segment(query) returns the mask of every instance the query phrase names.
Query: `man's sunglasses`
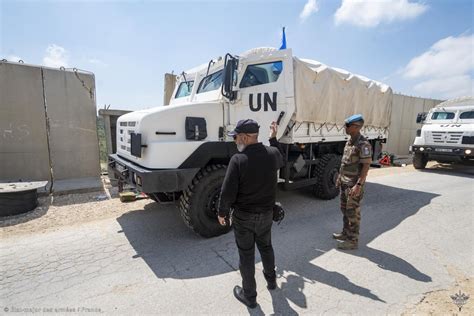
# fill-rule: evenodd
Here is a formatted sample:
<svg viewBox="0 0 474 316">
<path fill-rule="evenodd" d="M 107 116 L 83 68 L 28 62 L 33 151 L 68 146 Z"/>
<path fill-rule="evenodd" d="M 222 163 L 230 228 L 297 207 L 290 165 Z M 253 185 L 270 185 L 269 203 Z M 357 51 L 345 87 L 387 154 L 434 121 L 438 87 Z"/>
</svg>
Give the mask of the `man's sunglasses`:
<svg viewBox="0 0 474 316">
<path fill-rule="evenodd" d="M 349 128 L 349 127 L 354 125 L 355 126 L 362 126 L 358 124 L 349 123 L 345 123 L 345 127 L 348 128 Z"/>
<path fill-rule="evenodd" d="M 233 139 L 236 140 L 238 134 L 234 135 L 233 134 Z M 245 133 L 241 133 L 244 135 L 249 136 L 249 134 Z"/>
</svg>

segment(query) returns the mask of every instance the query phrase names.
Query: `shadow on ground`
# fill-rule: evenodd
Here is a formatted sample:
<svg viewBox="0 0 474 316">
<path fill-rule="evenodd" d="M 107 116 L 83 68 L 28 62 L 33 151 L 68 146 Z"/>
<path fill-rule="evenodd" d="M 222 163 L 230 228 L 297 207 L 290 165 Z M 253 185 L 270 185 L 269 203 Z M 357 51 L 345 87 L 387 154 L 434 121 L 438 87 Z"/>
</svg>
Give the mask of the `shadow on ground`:
<svg viewBox="0 0 474 316">
<path fill-rule="evenodd" d="M 426 168 L 427 169 L 417 170 L 420 172 L 424 172 L 440 174 L 445 174 L 453 176 L 457 176 L 474 177 L 474 161 L 471 162 L 459 163 L 438 163 Z"/>
<path fill-rule="evenodd" d="M 281 288 L 272 293 L 275 314 L 296 314 L 287 301 L 290 301 L 302 308 L 306 308 L 306 298 L 303 291 L 305 284 L 318 282 L 357 295 L 384 302 L 370 290 L 354 283 L 341 273 L 324 269 L 311 263 L 314 259 L 328 251 L 334 249 L 335 241 L 330 237 L 332 233 L 341 229 L 342 221 L 338 199 L 327 201 L 317 200 L 306 192 L 285 192 L 279 191 L 278 198 L 286 208 L 287 216 L 281 226 L 274 226 L 273 237 L 279 273 L 286 271 L 290 273 L 282 283 Z M 158 278 L 171 278 L 184 279 L 205 277 L 230 272 L 238 269 L 238 256 L 232 233 L 212 239 L 204 239 L 194 234 L 183 223 L 175 205 L 164 206 L 152 203 L 143 209 L 126 213 L 117 219 L 123 229 L 118 233 L 124 233 L 136 252 L 136 258 L 142 258 L 152 270 Z M 402 274 L 412 279 L 422 282 L 431 282 L 431 278 L 403 259 L 389 253 L 369 247 L 367 244 L 382 234 L 389 231 L 430 203 L 438 195 L 430 193 L 404 189 L 368 182 L 363 203 L 360 248 L 351 255 L 363 257 L 373 262 L 383 269 Z"/>
</svg>

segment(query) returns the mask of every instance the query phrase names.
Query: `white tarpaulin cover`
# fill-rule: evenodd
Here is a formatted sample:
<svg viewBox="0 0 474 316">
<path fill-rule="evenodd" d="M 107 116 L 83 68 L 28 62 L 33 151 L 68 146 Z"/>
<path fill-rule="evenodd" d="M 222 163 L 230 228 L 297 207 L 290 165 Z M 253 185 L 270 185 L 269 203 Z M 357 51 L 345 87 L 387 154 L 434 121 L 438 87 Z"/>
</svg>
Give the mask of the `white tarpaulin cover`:
<svg viewBox="0 0 474 316">
<path fill-rule="evenodd" d="M 313 122 L 317 124 L 329 124 L 342 125 L 345 118 L 355 114 L 362 114 L 365 120 L 365 125 L 380 128 L 388 128 L 390 121 L 392 98 L 392 91 L 389 86 L 336 68 L 332 68 L 313 60 L 301 59 L 294 57 L 294 77 L 296 108 L 296 122 Z"/>
</svg>

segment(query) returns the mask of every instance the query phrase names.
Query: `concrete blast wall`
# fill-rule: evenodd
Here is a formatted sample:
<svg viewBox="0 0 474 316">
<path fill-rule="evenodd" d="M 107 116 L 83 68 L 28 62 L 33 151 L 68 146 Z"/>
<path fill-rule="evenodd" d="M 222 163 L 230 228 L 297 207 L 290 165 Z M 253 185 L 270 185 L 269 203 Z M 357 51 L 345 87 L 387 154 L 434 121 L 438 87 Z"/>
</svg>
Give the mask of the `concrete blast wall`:
<svg viewBox="0 0 474 316">
<path fill-rule="evenodd" d="M 12 180 L 16 181 L 20 179 L 27 180 L 50 180 L 49 159 L 44 101 L 43 94 L 41 68 L 31 67 L 0 62 L 0 181 Z"/>
<path fill-rule="evenodd" d="M 436 105 L 442 102 L 442 100 L 427 99 L 423 98 L 407 96 L 399 94 L 393 94 L 393 100 L 390 127 L 387 144 L 384 146 L 384 150 L 399 155 L 408 155 L 409 146 L 412 144 L 416 135 L 416 130 L 422 127 L 421 125 L 416 123 L 416 117 L 418 113 L 428 111 Z"/>
<path fill-rule="evenodd" d="M 14 63 L 0 62 L 0 181 L 37 180 L 51 180 L 51 174 L 57 180 L 98 177 L 100 173 L 99 149 L 96 122 L 95 79 L 93 74 L 80 71 L 68 71 Z"/>
<path fill-rule="evenodd" d="M 130 111 L 120 110 L 116 110 L 100 109 L 99 114 L 104 120 L 104 124 L 106 141 L 107 153 L 108 155 L 116 153 L 116 139 L 117 121 L 120 116 L 132 112 Z"/>
<path fill-rule="evenodd" d="M 164 90 L 163 101 L 163 105 L 169 105 L 172 94 L 174 90 L 175 89 L 177 76 L 173 74 L 167 73 L 166 73 L 164 77 Z"/>
</svg>

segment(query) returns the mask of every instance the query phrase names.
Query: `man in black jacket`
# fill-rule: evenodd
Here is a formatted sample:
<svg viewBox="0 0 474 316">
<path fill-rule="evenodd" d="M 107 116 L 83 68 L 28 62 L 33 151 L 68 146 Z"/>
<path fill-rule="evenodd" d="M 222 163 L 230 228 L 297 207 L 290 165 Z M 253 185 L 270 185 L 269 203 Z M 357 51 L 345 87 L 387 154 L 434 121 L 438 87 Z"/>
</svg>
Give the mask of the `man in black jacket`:
<svg viewBox="0 0 474 316">
<path fill-rule="evenodd" d="M 275 258 L 271 240 L 271 232 L 273 213 L 273 207 L 275 203 L 277 182 L 277 172 L 283 165 L 283 158 L 280 152 L 279 144 L 275 138 L 277 129 L 276 122 L 272 122 L 270 140 L 272 147 L 265 146 L 258 142 L 259 124 L 251 119 L 239 121 L 233 131 L 229 132 L 229 136 L 233 136 L 239 151 L 230 160 L 222 187 L 219 203 L 218 219 L 221 225 L 225 225 L 230 213 L 230 208 L 234 209 L 232 217 L 236 242 L 238 248 L 240 262 L 239 266 L 242 278 L 242 287 L 238 286 L 233 287 L 235 297 L 250 308 L 256 307 L 255 256 L 255 244 L 256 244 L 262 259 L 264 277 L 267 281 L 267 288 L 271 290 L 276 288 Z"/>
</svg>

